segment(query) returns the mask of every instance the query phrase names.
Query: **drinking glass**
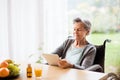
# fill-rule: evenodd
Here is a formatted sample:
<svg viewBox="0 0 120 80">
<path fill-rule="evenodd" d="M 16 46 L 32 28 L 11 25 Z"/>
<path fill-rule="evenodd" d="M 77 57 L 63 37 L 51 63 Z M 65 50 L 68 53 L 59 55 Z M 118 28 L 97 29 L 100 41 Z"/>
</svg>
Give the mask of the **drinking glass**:
<svg viewBox="0 0 120 80">
<path fill-rule="evenodd" d="M 42 69 L 42 65 L 40 64 L 36 64 L 34 67 L 34 72 L 36 79 L 37 77 L 40 78 L 42 77 L 42 71 L 43 73 Z"/>
</svg>

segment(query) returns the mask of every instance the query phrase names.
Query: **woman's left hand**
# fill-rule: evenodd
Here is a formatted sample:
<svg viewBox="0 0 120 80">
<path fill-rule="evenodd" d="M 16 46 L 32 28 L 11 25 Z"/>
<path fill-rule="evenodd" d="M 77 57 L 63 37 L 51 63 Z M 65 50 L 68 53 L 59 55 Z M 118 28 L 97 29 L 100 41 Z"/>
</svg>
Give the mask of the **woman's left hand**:
<svg viewBox="0 0 120 80">
<path fill-rule="evenodd" d="M 69 68 L 73 67 L 73 64 L 71 64 L 64 59 L 60 59 L 58 62 L 58 66 L 62 68 Z"/>
</svg>

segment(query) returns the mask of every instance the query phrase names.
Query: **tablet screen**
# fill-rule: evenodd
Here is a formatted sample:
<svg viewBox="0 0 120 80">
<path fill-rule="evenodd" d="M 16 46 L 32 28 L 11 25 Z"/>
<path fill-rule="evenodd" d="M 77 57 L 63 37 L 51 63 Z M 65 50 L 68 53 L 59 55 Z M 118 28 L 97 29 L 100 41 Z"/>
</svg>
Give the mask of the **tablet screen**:
<svg viewBox="0 0 120 80">
<path fill-rule="evenodd" d="M 44 54 L 46 53 L 42 54 L 44 58 L 45 58 L 49 65 L 57 65 L 59 58 L 60 57 L 56 54 Z"/>
</svg>

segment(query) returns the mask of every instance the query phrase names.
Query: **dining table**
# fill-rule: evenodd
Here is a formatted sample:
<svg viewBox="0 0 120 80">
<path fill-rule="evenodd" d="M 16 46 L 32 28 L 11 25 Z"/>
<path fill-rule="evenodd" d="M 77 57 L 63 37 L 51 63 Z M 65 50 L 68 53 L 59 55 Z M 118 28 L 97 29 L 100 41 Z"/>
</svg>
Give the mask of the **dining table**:
<svg viewBox="0 0 120 80">
<path fill-rule="evenodd" d="M 31 78 L 27 78 L 27 77 L 26 73 L 27 74 L 26 70 L 27 66 L 27 64 L 21 64 L 20 67 L 20 75 L 16 78 L 12 80 L 98 80 L 105 75 L 107 74 L 104 73 L 96 72 L 84 70 L 75 69 L 71 68 L 64 69 L 57 66 L 53 66 L 44 64 L 40 64 L 38 65 L 42 66 L 42 76 L 40 77 L 35 77 L 34 69 L 35 65 L 36 64 L 31 64 L 32 68 L 32 76 Z"/>
</svg>

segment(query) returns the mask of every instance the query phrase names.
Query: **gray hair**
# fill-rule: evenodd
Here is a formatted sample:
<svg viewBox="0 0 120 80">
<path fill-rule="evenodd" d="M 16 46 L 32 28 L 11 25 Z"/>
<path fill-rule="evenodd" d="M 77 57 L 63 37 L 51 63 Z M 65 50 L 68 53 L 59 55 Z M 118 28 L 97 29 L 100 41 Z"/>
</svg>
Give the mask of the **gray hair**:
<svg viewBox="0 0 120 80">
<path fill-rule="evenodd" d="M 91 22 L 88 20 L 84 20 L 82 21 L 85 25 L 85 29 L 89 30 L 90 28 L 91 30 Z"/>
<path fill-rule="evenodd" d="M 79 18 L 75 18 L 73 22 L 73 23 L 77 22 L 81 22 L 85 24 L 85 27 L 83 27 L 87 30 L 91 29 L 91 22 L 88 20 L 82 20 Z"/>
</svg>

